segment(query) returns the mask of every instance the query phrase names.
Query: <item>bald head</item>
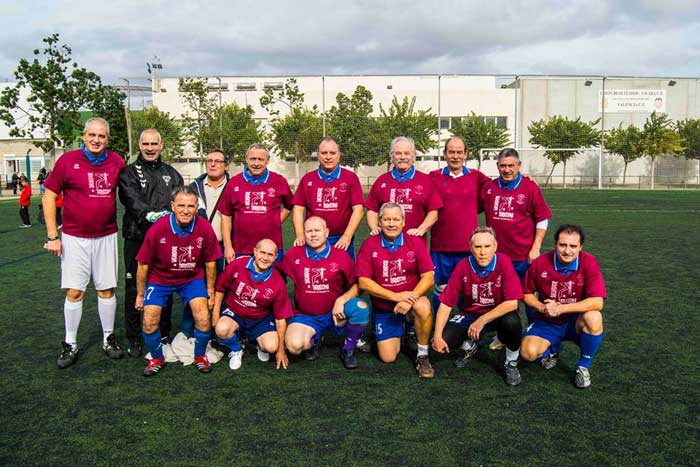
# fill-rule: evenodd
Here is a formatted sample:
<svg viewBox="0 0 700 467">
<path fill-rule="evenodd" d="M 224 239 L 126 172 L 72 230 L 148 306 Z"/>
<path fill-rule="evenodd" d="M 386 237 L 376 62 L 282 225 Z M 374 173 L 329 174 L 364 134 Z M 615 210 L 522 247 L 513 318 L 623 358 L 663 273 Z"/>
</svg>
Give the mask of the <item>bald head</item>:
<svg viewBox="0 0 700 467">
<path fill-rule="evenodd" d="M 321 251 L 325 248 L 328 235 L 329 235 L 329 230 L 325 221 L 325 220 L 317 216 L 312 216 L 307 219 L 304 224 L 304 232 L 305 242 L 308 247 L 317 252 Z"/>
<path fill-rule="evenodd" d="M 278 249 L 274 241 L 266 238 L 258 241 L 254 249 L 254 266 L 257 272 L 264 272 L 270 269 L 276 260 Z"/>
</svg>

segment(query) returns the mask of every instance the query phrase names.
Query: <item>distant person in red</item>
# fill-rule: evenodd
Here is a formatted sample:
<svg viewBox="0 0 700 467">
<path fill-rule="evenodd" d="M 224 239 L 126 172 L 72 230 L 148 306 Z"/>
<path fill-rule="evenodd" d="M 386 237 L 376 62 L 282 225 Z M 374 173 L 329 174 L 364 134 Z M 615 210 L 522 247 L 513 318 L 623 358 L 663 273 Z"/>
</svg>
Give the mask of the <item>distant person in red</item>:
<svg viewBox="0 0 700 467">
<path fill-rule="evenodd" d="M 31 204 L 31 186 L 26 176 L 20 176 L 19 183 L 21 190 L 19 201 L 19 205 L 20 207 L 19 212 L 22 223 L 19 227 L 22 228 L 26 228 L 31 227 L 31 222 L 29 212 L 29 207 Z"/>
<path fill-rule="evenodd" d="M 49 253 L 61 257 L 61 287 L 66 290 L 66 300 L 64 304 L 65 334 L 61 355 L 57 363 L 60 368 L 66 368 L 73 364 L 78 355 L 77 332 L 82 316 L 84 294 L 91 277 L 98 296 L 98 310 L 103 332 L 103 350 L 109 358 L 118 359 L 124 356 L 114 333 L 114 323 L 116 311 L 116 302 L 114 291 L 117 285 L 118 261 L 116 208 L 116 196 L 119 174 L 125 165 L 120 155 L 107 149 L 109 138 L 109 125 L 106 120 L 96 117 L 87 120 L 83 133 L 83 145 L 78 149 L 66 152 L 57 160 L 54 168 L 45 183 L 45 193 L 42 200 L 45 217 L 48 241 L 45 246 Z M 65 223 L 60 238 L 56 219 L 57 199 L 60 193 L 64 194 L 65 210 Z"/>
</svg>

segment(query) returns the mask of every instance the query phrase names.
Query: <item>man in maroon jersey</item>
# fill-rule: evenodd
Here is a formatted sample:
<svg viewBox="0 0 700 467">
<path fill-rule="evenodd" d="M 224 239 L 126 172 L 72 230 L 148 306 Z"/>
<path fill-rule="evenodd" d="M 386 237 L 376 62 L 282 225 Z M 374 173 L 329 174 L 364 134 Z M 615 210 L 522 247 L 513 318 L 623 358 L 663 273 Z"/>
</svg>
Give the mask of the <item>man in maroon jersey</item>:
<svg viewBox="0 0 700 467">
<path fill-rule="evenodd" d="M 395 362 L 401 348 L 401 338 L 404 334 L 404 326 L 408 318 L 414 320 L 417 340 L 417 350 L 416 369 L 420 378 L 431 378 L 435 375 L 429 359 L 428 349 L 433 320 L 430 302 L 426 296 L 433 284 L 434 268 L 425 242 L 417 236 L 404 235 L 405 216 L 402 206 L 396 203 L 385 203 L 379 210 L 380 234 L 366 238 L 359 252 L 356 267 L 356 273 L 360 289 L 366 291 L 371 297 L 374 326 L 379 356 L 383 362 Z"/>
<path fill-rule="evenodd" d="M 222 257 L 216 236 L 210 224 L 197 215 L 197 194 L 191 187 L 177 187 L 174 192 L 171 204 L 171 213 L 157 220 L 148 230 L 138 254 L 136 308 L 143 311 L 142 335 L 152 357 L 144 371 L 144 376 L 154 376 L 165 366 L 159 324 L 161 311 L 172 294 L 176 292 L 180 295 L 185 306 L 189 305 L 195 320 L 194 331 L 195 345 L 194 360 L 198 370 L 203 373 L 211 372 L 211 367 L 205 352 L 210 336 L 211 325 L 208 311 L 214 306 L 214 288 L 216 277 L 216 260 Z"/>
<path fill-rule="evenodd" d="M 67 368 L 74 363 L 78 355 L 77 334 L 82 315 L 84 294 L 89 281 L 92 276 L 98 299 L 98 310 L 103 332 L 103 350 L 109 358 L 117 359 L 124 356 L 114 334 L 114 325 L 116 310 L 114 291 L 117 285 L 118 261 L 116 206 L 116 193 L 119 176 L 125 165 L 120 155 L 107 149 L 109 138 L 109 126 L 106 120 L 95 117 L 87 120 L 83 133 L 83 145 L 78 149 L 66 152 L 57 160 L 53 170 L 44 185 L 46 190 L 42 200 L 48 238 L 45 247 L 49 253 L 61 257 L 61 288 L 66 290 L 66 299 L 64 303 L 65 339 L 62 343 L 62 351 L 57 363 L 60 368 Z M 59 238 L 56 220 L 56 202 L 62 192 L 63 198 L 62 236 Z"/>
<path fill-rule="evenodd" d="M 507 384 L 514 386 L 520 384 L 521 378 L 517 366 L 522 330 L 518 312 L 518 300 L 523 297 L 519 279 L 508 257 L 496 252 L 497 244 L 493 230 L 489 227 L 477 227 L 471 235 L 470 244 L 471 253 L 457 265 L 440 297 L 441 303 L 437 312 L 433 347 L 437 352 L 446 353 L 460 346 L 455 364 L 459 368 L 464 368 L 477 353 L 482 334 L 486 331 L 497 331 L 500 340 L 506 345 L 505 355 L 504 378 Z M 461 306 L 458 313 L 449 319 L 450 312 L 459 302 Z"/>
<path fill-rule="evenodd" d="M 270 157 L 269 151 L 264 145 L 256 143 L 250 146 L 246 153 L 246 166 L 242 172 L 230 179 L 219 202 L 218 209 L 221 214 L 221 229 L 224 245 L 224 256 L 227 262 L 231 262 L 238 255 L 252 255 L 256 244 L 261 238 L 271 238 L 278 248 L 278 257 L 282 256 L 283 244 L 282 223 L 286 220 L 292 208 L 292 194 L 287 180 L 279 174 L 270 171 L 267 167 Z"/>
<path fill-rule="evenodd" d="M 322 140 L 318 147 L 319 167 L 303 176 L 299 183 L 293 199 L 292 219 L 296 237 L 294 245 L 301 246 L 305 245 L 304 224 L 304 217 L 318 216 L 325 220 L 330 232 L 328 238 L 330 245 L 346 251 L 354 258 L 354 237 L 363 216 L 363 194 L 359 179 L 355 173 L 340 166 L 341 151 L 335 139 L 327 137 Z"/>
<path fill-rule="evenodd" d="M 602 312 L 606 291 L 602 273 L 595 257 L 583 251 L 584 233 L 578 225 L 565 224 L 559 227 L 555 234 L 555 249 L 537 258 L 528 270 L 523 288 L 525 303 L 537 310 L 534 320 L 527 329 L 521 347 L 521 355 L 526 360 L 533 361 L 538 360 L 546 370 L 556 367 L 558 354 L 562 341 L 571 340 L 580 347 L 580 357 L 577 363 L 574 381 L 576 387 L 584 389 L 591 386 L 590 365 L 602 342 L 603 336 L 603 321 Z"/>
</svg>

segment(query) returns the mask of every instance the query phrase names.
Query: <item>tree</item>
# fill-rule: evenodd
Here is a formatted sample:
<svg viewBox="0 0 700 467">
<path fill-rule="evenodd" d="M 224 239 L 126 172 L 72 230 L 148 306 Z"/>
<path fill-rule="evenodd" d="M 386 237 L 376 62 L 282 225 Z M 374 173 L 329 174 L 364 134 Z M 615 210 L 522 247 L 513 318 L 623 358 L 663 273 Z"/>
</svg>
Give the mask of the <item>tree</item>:
<svg viewBox="0 0 700 467">
<path fill-rule="evenodd" d="M 14 75 L 18 84 L 4 90 L 0 96 L 0 118 L 10 129 L 10 136 L 35 139 L 35 131 L 45 131 L 46 139 L 38 144 L 45 152 L 51 152 L 55 157 L 55 148 L 70 145 L 76 136 L 81 134 L 79 110 L 91 108 L 94 96 L 100 92 L 101 80 L 96 74 L 79 67 L 71 58 L 72 49 L 59 41 L 59 34 L 54 34 L 42 39 L 46 45 L 43 50 L 37 49 L 33 50 L 34 60 L 21 59 Z M 19 108 L 20 92 L 24 87 L 30 91 L 28 97 L 29 109 Z"/>
<path fill-rule="evenodd" d="M 244 162 L 245 152 L 251 144 L 262 141 L 264 134 L 259 130 L 260 123 L 253 120 L 254 111 L 251 106 L 241 107 L 233 103 L 216 109 L 211 120 L 205 130 L 205 150 L 208 151 L 220 145 L 225 154 L 230 157 L 233 163 L 240 164 Z"/>
<path fill-rule="evenodd" d="M 415 111 L 416 96 L 412 98 L 404 97 L 400 103 L 395 95 L 387 112 L 380 104 L 380 115 L 379 122 L 384 141 L 383 147 L 388 148 L 392 139 L 397 136 L 406 136 L 411 138 L 415 141 L 417 150 L 423 153 L 427 152 L 431 149 L 437 147 L 438 143 L 434 137 L 438 134 L 437 123 L 437 115 L 431 113 L 431 109 Z"/>
<path fill-rule="evenodd" d="M 673 123 L 665 113 L 659 114 L 653 112 L 645 122 L 641 142 L 641 149 L 644 156 L 650 157 L 651 163 L 651 188 L 655 189 L 655 162 L 658 155 L 674 155 L 683 151 L 681 136 L 675 131 Z"/>
<path fill-rule="evenodd" d="M 336 97 L 337 106 L 333 106 L 328 112 L 328 122 L 332 135 L 341 147 L 345 164 L 356 168 L 361 165 L 376 165 L 384 160 L 386 152 L 386 146 L 382 146 L 382 140 L 377 119 L 370 116 L 373 111 L 371 91 L 362 86 L 357 86 L 351 97 L 339 92 Z"/>
<path fill-rule="evenodd" d="M 642 155 L 641 141 L 642 137 L 642 131 L 631 124 L 626 128 L 622 128 L 622 124 L 616 129 L 614 128 L 606 132 L 604 143 L 605 149 L 611 153 L 620 155 L 624 159 L 623 179 L 622 184 L 625 185 L 626 181 L 626 172 L 629 163 L 641 157 Z"/>
<path fill-rule="evenodd" d="M 559 163 L 563 163 L 563 184 L 566 188 L 566 169 L 567 161 L 575 155 L 580 153 L 582 149 L 592 147 L 600 142 L 601 132 L 594 127 L 599 123 L 600 119 L 587 123 L 582 121 L 578 116 L 574 121 L 559 115 L 532 122 L 528 128 L 531 136 L 529 142 L 536 148 L 543 147 L 547 149 L 544 154 L 553 164 L 552 168 L 545 183 L 545 187 L 549 182 L 555 168 Z M 559 151 L 555 149 L 574 149 L 574 151 Z"/>
<path fill-rule="evenodd" d="M 109 148 L 121 155 L 127 160 L 130 156 L 129 152 L 127 126 L 126 123 L 124 101 L 127 95 L 112 86 L 100 86 L 95 92 L 93 96 L 90 110 L 93 115 L 101 117 L 109 121 L 110 129 Z"/>
<path fill-rule="evenodd" d="M 477 158 L 478 162 L 478 168 L 481 169 L 481 150 L 487 148 L 502 148 L 508 145 L 508 133 L 506 129 L 498 127 L 494 120 L 487 120 L 473 112 L 468 116 L 452 120 L 452 125 L 449 131 L 452 135 L 461 137 L 464 141 L 468 152 L 472 158 Z"/>
<path fill-rule="evenodd" d="M 304 104 L 304 94 L 300 92 L 294 78 L 289 78 L 281 90 L 276 90 L 272 88 L 265 88 L 264 94 L 260 99 L 261 106 L 267 110 L 269 114 L 275 116 L 270 123 L 270 131 L 268 137 L 272 147 L 283 157 L 293 157 L 296 163 L 296 179 L 299 180 L 299 164 L 307 161 L 316 150 L 318 143 L 323 136 L 323 120 L 316 106 L 309 109 Z M 289 113 L 281 118 L 279 109 L 275 105 L 279 103 L 289 107 Z"/>
<path fill-rule="evenodd" d="M 197 78 L 187 77 L 178 79 L 179 89 L 182 101 L 188 110 L 181 117 L 181 125 L 185 141 L 191 143 L 196 154 L 203 160 L 206 155 L 204 151 L 207 144 L 207 139 L 208 129 L 215 115 L 218 106 L 215 96 L 209 96 L 209 90 L 206 78 Z"/>
<path fill-rule="evenodd" d="M 131 112 L 132 126 L 132 140 L 137 142 L 140 135 L 143 130 L 151 128 L 157 129 L 160 132 L 163 144 L 163 150 L 161 156 L 164 161 L 168 162 L 175 157 L 182 155 L 183 151 L 183 140 L 182 129 L 176 120 L 167 112 L 163 112 L 155 107 L 151 107 L 143 110 Z"/>
<path fill-rule="evenodd" d="M 676 121 L 676 129 L 682 140 L 683 149 L 679 154 L 683 156 L 688 160 L 698 160 L 698 172 L 700 176 L 700 119 L 688 119 L 684 120 Z"/>
</svg>

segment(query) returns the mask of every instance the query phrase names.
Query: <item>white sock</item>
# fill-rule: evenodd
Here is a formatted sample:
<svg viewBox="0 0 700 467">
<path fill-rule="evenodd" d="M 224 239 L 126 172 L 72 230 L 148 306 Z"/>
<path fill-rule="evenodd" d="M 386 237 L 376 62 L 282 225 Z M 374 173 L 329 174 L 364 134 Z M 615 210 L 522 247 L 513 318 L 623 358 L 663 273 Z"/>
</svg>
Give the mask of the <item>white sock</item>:
<svg viewBox="0 0 700 467">
<path fill-rule="evenodd" d="M 417 344 L 417 356 L 427 356 L 428 354 L 428 350 L 429 346 L 427 345 Z"/>
<path fill-rule="evenodd" d="M 77 302 L 71 302 L 66 298 L 64 305 L 65 336 L 65 342 L 72 345 L 77 345 L 77 334 L 82 315 L 82 300 Z"/>
<path fill-rule="evenodd" d="M 512 351 L 506 347 L 505 349 L 506 353 L 506 363 L 517 360 L 519 356 L 519 348 L 514 351 Z"/>
<path fill-rule="evenodd" d="M 467 339 L 462 343 L 461 348 L 466 352 L 467 352 L 473 349 L 476 344 L 473 340 L 469 339 Z"/>
<path fill-rule="evenodd" d="M 111 298 L 105 299 L 98 297 L 98 312 L 99 314 L 103 332 L 103 343 L 106 343 L 107 338 L 112 332 L 113 334 L 117 303 L 114 294 Z"/>
</svg>

